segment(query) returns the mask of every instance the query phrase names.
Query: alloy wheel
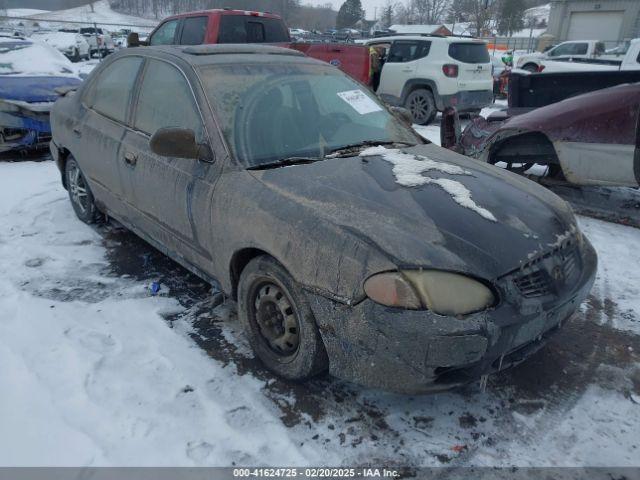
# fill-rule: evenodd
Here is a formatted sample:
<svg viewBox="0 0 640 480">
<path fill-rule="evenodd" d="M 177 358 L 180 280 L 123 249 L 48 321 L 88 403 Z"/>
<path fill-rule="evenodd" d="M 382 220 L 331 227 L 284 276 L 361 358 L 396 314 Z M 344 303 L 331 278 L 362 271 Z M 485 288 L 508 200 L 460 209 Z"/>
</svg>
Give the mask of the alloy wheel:
<svg viewBox="0 0 640 480">
<path fill-rule="evenodd" d="M 85 180 L 78 166 L 74 164 L 68 171 L 68 186 L 72 201 L 79 209 L 84 214 L 89 207 L 89 199 Z"/>
</svg>

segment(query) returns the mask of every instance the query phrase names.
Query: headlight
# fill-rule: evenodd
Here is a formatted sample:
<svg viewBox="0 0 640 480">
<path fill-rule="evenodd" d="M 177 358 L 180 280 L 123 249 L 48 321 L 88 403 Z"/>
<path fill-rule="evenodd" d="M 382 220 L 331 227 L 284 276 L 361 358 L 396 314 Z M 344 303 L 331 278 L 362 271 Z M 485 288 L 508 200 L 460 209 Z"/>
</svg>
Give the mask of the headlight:
<svg viewBox="0 0 640 480">
<path fill-rule="evenodd" d="M 489 307 L 495 303 L 495 297 L 491 290 L 482 283 L 464 275 L 435 270 L 405 270 L 398 272 L 388 272 L 374 275 L 365 281 L 364 288 L 365 292 L 370 299 L 383 305 L 411 309 L 427 309 L 442 315 L 463 315 L 483 310 Z"/>
</svg>

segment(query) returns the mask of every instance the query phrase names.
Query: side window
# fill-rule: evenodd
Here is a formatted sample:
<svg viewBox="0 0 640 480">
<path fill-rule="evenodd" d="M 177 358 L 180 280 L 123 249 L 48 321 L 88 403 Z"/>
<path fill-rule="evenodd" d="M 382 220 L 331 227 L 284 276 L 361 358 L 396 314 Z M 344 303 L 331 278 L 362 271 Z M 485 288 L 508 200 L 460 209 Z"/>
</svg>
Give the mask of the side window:
<svg viewBox="0 0 640 480">
<path fill-rule="evenodd" d="M 138 72 L 143 60 L 141 57 L 126 57 L 115 61 L 101 72 L 91 87 L 86 98 L 84 99 L 88 106 L 100 113 L 112 119 L 122 123 L 126 123 L 127 108 L 131 101 L 131 97 Z M 95 94 L 99 91 L 99 95 Z"/>
<path fill-rule="evenodd" d="M 208 17 L 204 16 L 200 16 L 198 17 L 188 17 L 184 19 L 180 41 L 179 43 L 183 45 L 199 45 L 204 43 L 208 21 Z"/>
<path fill-rule="evenodd" d="M 561 44 L 555 48 L 550 51 L 548 55 L 551 57 L 555 57 L 560 56 L 575 54 L 574 49 L 574 45 L 576 44 Z"/>
<path fill-rule="evenodd" d="M 588 44 L 586 43 L 579 43 L 575 44 L 572 52 L 570 53 L 577 55 L 583 55 L 587 54 L 588 50 Z"/>
<path fill-rule="evenodd" d="M 150 60 L 144 74 L 143 80 L 141 85 L 134 123 L 134 128 L 151 135 L 161 127 L 179 127 L 192 129 L 196 134 L 196 138 L 201 139 L 203 132 L 202 121 L 191 90 L 185 78 L 177 68 L 165 62 L 154 60 Z"/>
<path fill-rule="evenodd" d="M 150 45 L 170 45 L 174 43 L 175 32 L 178 24 L 178 19 L 168 21 L 161 25 L 155 33 L 151 37 L 150 41 Z"/>
<path fill-rule="evenodd" d="M 427 56 L 430 49 L 431 42 L 423 41 L 407 41 L 401 40 L 393 43 L 389 51 L 387 62 L 394 63 L 402 63 L 416 60 Z"/>
</svg>

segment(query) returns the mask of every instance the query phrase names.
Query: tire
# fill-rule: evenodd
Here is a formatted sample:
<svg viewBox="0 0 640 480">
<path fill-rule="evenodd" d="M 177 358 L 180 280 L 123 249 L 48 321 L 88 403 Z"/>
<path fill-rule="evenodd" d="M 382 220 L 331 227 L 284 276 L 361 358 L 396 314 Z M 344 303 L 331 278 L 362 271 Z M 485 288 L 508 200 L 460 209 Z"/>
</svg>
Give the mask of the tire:
<svg viewBox="0 0 640 480">
<path fill-rule="evenodd" d="M 536 64 L 532 63 L 527 63 L 521 68 L 524 70 L 528 71 L 532 73 L 537 73 L 538 71 L 538 67 Z"/>
<path fill-rule="evenodd" d="M 310 307 L 305 296 L 300 287 L 282 266 L 272 258 L 266 255 L 257 257 L 250 261 L 241 273 L 238 289 L 238 314 L 254 352 L 269 370 L 286 379 L 298 381 L 303 381 L 327 370 L 329 364 L 327 355 Z"/>
<path fill-rule="evenodd" d="M 431 123 L 437 114 L 437 110 L 432 92 L 426 89 L 416 89 L 409 94 L 405 102 L 405 107 L 411 112 L 414 123 L 421 125 L 427 125 Z"/>
<path fill-rule="evenodd" d="M 75 63 L 79 62 L 81 58 L 80 59 L 80 54 L 78 49 L 77 48 L 74 50 L 74 54 L 71 60 L 74 64 Z"/>
<path fill-rule="evenodd" d="M 65 179 L 70 200 L 73 208 L 78 218 L 85 223 L 92 224 L 99 222 L 102 217 L 95 203 L 93 195 L 83 174 L 76 160 L 70 155 L 65 163 Z"/>
</svg>

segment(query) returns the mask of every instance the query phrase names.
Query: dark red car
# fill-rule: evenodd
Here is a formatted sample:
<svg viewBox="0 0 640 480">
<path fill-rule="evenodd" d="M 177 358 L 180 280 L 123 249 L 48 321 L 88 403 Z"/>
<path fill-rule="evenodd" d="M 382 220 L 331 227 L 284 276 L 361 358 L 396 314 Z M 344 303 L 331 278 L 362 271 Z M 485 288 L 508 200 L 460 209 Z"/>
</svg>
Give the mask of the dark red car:
<svg viewBox="0 0 640 480">
<path fill-rule="evenodd" d="M 511 170 L 522 172 L 527 170 L 535 164 L 548 166 L 552 175 L 559 176 L 574 184 L 585 185 L 638 186 L 640 181 L 640 82 L 607 88 L 566 99 L 540 108 L 532 109 L 511 108 L 491 115 L 487 118 L 478 117 L 465 129 L 454 150 L 492 164 L 500 164 Z"/>
</svg>

